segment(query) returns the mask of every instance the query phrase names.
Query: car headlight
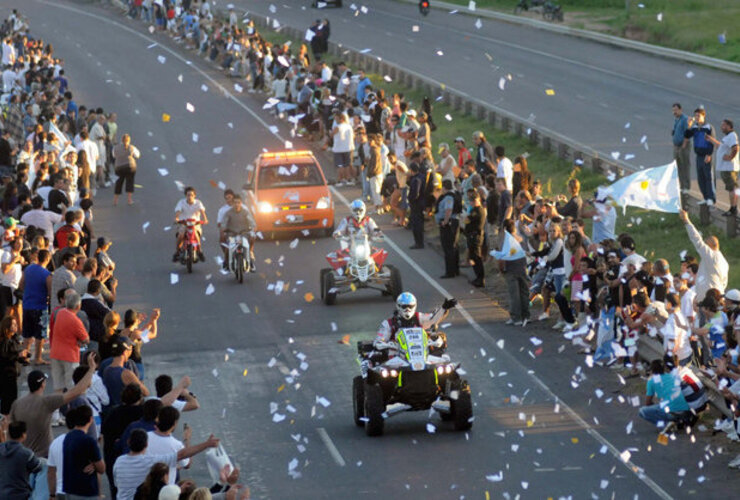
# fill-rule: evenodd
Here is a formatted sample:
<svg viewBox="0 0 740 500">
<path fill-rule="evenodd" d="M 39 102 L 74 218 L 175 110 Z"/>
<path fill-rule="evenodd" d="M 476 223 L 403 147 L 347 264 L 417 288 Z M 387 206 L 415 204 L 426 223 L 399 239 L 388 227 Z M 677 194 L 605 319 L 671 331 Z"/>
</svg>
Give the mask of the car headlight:
<svg viewBox="0 0 740 500">
<path fill-rule="evenodd" d="M 331 202 L 329 198 L 330 197 L 321 197 L 318 201 L 316 205 L 316 209 L 326 209 L 330 208 Z"/>
<path fill-rule="evenodd" d="M 273 211 L 273 209 L 270 203 L 266 201 L 263 201 L 258 203 L 258 211 L 261 213 L 269 213 Z"/>
</svg>

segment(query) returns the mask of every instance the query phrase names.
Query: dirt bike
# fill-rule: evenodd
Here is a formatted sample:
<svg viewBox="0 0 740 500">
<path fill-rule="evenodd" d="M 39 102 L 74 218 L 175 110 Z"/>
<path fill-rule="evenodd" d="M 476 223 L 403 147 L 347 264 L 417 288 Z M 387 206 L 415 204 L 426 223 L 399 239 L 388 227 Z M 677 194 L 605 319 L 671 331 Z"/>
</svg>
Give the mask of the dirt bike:
<svg viewBox="0 0 740 500">
<path fill-rule="evenodd" d="M 229 259 L 229 269 L 234 273 L 236 278 L 239 283 L 243 283 L 244 274 L 248 272 L 251 266 L 250 249 L 249 239 L 246 234 L 232 234 L 227 235 L 227 244 Z"/>
<path fill-rule="evenodd" d="M 188 273 L 192 273 L 192 267 L 194 263 L 199 262 L 201 251 L 201 245 L 196 231 L 196 227 L 201 224 L 201 221 L 194 219 L 185 219 L 177 222 L 181 224 L 185 226 L 185 231 L 179 253 L 179 260 L 181 264 L 185 265 Z"/>
</svg>

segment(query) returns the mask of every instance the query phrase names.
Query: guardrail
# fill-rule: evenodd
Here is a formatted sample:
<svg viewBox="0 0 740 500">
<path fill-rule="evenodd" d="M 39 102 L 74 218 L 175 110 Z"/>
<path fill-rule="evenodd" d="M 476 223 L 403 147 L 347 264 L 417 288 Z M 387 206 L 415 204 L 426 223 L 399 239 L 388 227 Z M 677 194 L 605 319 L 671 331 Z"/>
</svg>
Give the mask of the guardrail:
<svg viewBox="0 0 740 500">
<path fill-rule="evenodd" d="M 350 66 L 361 67 L 370 72 L 388 76 L 395 81 L 414 89 L 419 90 L 431 96 L 441 96 L 444 103 L 449 105 L 455 110 L 483 121 L 499 130 L 528 138 L 532 145 L 554 154 L 560 158 L 571 161 L 582 159 L 585 167 L 605 174 L 615 174 L 618 178 L 639 169 L 623 161 L 604 156 L 594 149 L 548 128 L 458 90 L 434 79 L 385 60 L 378 56 L 363 52 L 352 47 L 329 41 L 328 52 L 332 55 L 344 59 Z M 683 201 L 689 212 L 699 217 L 702 225 L 712 224 L 725 229 L 727 236 L 731 238 L 737 236 L 737 219 L 733 217 L 723 218 L 718 209 L 713 209 L 706 205 L 700 205 L 698 199 L 688 197 Z M 260 28 L 274 31 L 271 18 L 250 12 L 246 13 Z M 277 30 L 292 39 L 303 40 L 304 31 L 297 28 L 281 25 Z"/>
</svg>

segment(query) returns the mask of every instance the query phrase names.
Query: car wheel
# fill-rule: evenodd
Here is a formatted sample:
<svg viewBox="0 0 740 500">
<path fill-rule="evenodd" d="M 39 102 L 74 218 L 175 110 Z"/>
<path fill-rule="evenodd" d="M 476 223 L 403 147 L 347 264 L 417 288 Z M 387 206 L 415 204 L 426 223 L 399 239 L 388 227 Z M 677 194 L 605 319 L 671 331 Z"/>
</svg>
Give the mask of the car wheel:
<svg viewBox="0 0 740 500">
<path fill-rule="evenodd" d="M 451 401 L 451 414 L 455 430 L 461 431 L 468 430 L 472 427 L 472 418 L 473 414 L 472 409 L 472 399 L 469 390 L 462 390 L 457 399 Z"/>
<path fill-rule="evenodd" d="M 324 281 L 324 301 L 326 305 L 334 305 L 336 302 L 336 298 L 337 294 L 336 291 L 332 292 L 331 291 L 335 286 L 335 279 L 333 273 L 329 272 L 330 273 L 325 274 Z"/>
<path fill-rule="evenodd" d="M 396 267 L 391 265 L 387 265 L 387 267 L 390 272 L 390 280 L 386 288 L 388 293 L 394 301 L 402 292 L 403 290 L 402 280 L 400 272 Z"/>
<path fill-rule="evenodd" d="M 364 411 L 366 420 L 365 425 L 366 436 L 379 436 L 383 434 L 384 420 L 383 415 L 385 408 L 383 401 L 382 388 L 378 384 L 374 385 L 364 385 Z"/>
<path fill-rule="evenodd" d="M 353 385 L 352 389 L 354 421 L 356 425 L 360 427 L 364 426 L 364 419 L 365 415 L 364 404 L 364 381 L 361 375 L 353 378 Z"/>
</svg>

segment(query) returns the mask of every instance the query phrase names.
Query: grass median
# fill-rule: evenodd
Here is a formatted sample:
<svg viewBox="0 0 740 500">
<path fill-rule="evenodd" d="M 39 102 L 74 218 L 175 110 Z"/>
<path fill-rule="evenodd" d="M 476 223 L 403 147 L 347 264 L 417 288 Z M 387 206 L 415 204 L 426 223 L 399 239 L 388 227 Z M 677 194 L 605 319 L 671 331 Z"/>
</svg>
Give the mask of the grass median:
<svg viewBox="0 0 740 500">
<path fill-rule="evenodd" d="M 455 138 L 460 136 L 466 139 L 466 143 L 472 145 L 472 132 L 482 130 L 492 145 L 504 145 L 509 159 L 524 154 L 528 155 L 528 165 L 534 178 L 542 181 L 544 196 L 554 196 L 566 192 L 567 181 L 574 176 L 581 182 L 583 198 L 589 198 L 598 186 L 609 184 L 604 175 L 585 169 L 574 169 L 573 164 L 535 146 L 526 138 L 495 130 L 488 124 L 471 116 L 464 115 L 441 102 L 435 102 L 437 96 L 429 95 L 433 105 L 432 115 L 438 128 L 432 134 L 432 141 L 435 146 L 444 141 L 452 145 Z M 649 259 L 666 258 L 674 271 L 680 268 L 680 252 L 685 249 L 691 254 L 696 255 L 678 215 L 631 208 L 622 216 L 622 209 L 618 207 L 617 233 L 629 232 L 637 243 L 639 252 Z M 699 228 L 705 235 L 712 234 L 719 238 L 722 250 L 730 265 L 730 288 L 740 288 L 740 244 L 735 240 L 728 239 L 720 228 L 712 226 Z M 385 75 L 368 74 L 375 87 L 384 89 L 387 96 L 401 92 L 414 109 L 419 109 L 425 94 L 392 81 L 386 81 Z M 263 30 L 262 34 L 269 42 L 280 44 L 289 40 L 294 44 L 301 42 L 287 38 L 283 33 Z M 587 221 L 588 234 L 591 234 L 590 221 Z M 336 57 L 328 56 L 327 61 L 336 61 Z"/>
<path fill-rule="evenodd" d="M 740 62 L 740 34 L 736 28 L 740 23 L 740 1 L 735 0 L 552 0 L 562 6 L 565 16 L 565 24 L 577 28 L 595 31 L 672 48 L 689 51 L 729 61 Z M 476 7 L 513 13 L 518 0 L 476 0 Z M 531 11 L 520 15 L 542 19 L 541 13 Z M 452 3 L 467 7 L 470 0 L 446 0 Z"/>
</svg>

